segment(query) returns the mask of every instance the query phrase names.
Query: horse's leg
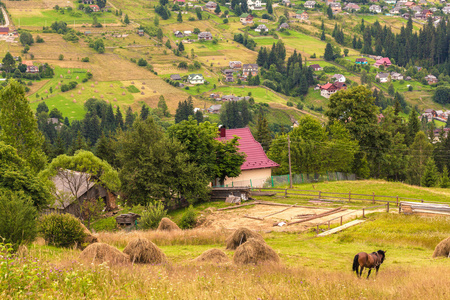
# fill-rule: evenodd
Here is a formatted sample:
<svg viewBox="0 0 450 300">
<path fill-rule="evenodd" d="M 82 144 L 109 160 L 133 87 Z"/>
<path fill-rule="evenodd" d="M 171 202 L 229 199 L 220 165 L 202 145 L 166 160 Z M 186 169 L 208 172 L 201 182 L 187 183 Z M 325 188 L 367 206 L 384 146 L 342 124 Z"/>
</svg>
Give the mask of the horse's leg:
<svg viewBox="0 0 450 300">
<path fill-rule="evenodd" d="M 379 271 L 380 266 L 377 266 L 376 269 L 376 276 L 378 273 L 378 269 Z"/>
<path fill-rule="evenodd" d="M 361 277 L 363 272 L 364 267 L 362 266 L 360 266 L 360 270 L 359 277 Z"/>
<path fill-rule="evenodd" d="M 370 268 L 369 267 L 368 275 L 367 276 L 367 280 L 369 277 L 372 269 Z"/>
</svg>

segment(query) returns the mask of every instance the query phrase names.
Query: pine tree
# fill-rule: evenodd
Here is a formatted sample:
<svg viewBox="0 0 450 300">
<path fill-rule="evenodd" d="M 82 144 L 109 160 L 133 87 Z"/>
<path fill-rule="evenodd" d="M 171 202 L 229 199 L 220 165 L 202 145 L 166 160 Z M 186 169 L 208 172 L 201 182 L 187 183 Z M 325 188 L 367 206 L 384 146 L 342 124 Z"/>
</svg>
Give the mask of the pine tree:
<svg viewBox="0 0 450 300">
<path fill-rule="evenodd" d="M 150 113 L 150 111 L 147 105 L 143 104 L 141 109 L 140 118 L 142 120 L 146 120 L 148 117 Z"/>
<path fill-rule="evenodd" d="M 116 129 L 124 130 L 124 123 L 122 114 L 119 106 L 117 106 L 115 118 L 115 125 Z"/>
<path fill-rule="evenodd" d="M 181 53 L 182 52 L 185 50 L 183 43 L 180 41 L 178 44 L 178 49 Z"/>
<path fill-rule="evenodd" d="M 269 151 L 270 146 L 272 139 L 271 133 L 269 128 L 267 119 L 265 117 L 262 112 L 260 112 L 258 117 L 257 126 L 256 139 L 261 145 L 266 153 Z"/>
<path fill-rule="evenodd" d="M 450 181 L 448 173 L 448 169 L 447 166 L 445 166 L 443 167 L 442 176 L 440 182 L 440 187 L 442 188 L 446 188 L 450 187 Z"/>
<path fill-rule="evenodd" d="M 327 15 L 329 19 L 333 19 L 334 18 L 332 8 L 331 10 L 331 6 L 328 6 L 327 11 Z"/>
<path fill-rule="evenodd" d="M 221 10 L 220 6 L 218 3 L 214 11 L 216 15 L 217 14 L 220 14 Z"/>
<path fill-rule="evenodd" d="M 131 107 L 128 107 L 127 112 L 126 110 L 125 123 L 124 125 L 126 131 L 127 130 L 131 128 L 133 124 L 136 117 L 132 111 Z"/>
<path fill-rule="evenodd" d="M 182 21 L 183 23 L 182 14 L 181 16 L 181 12 L 180 10 L 177 16 L 177 22 L 181 23 Z"/>
<path fill-rule="evenodd" d="M 412 109 L 409 116 L 408 120 L 407 131 L 405 138 L 405 141 L 408 146 L 412 144 L 416 135 L 419 131 L 420 130 L 420 126 L 417 111 L 414 109 Z"/>
<path fill-rule="evenodd" d="M 162 115 L 167 117 L 169 116 L 168 107 L 164 98 L 165 97 L 161 95 L 159 99 L 158 105 L 158 109 L 161 111 Z"/>
<path fill-rule="evenodd" d="M 199 123 L 203 122 L 203 113 L 199 110 L 198 109 L 195 113 L 194 118 L 196 119 L 197 123 Z"/>
<path fill-rule="evenodd" d="M 322 39 L 322 41 L 326 39 L 325 32 L 323 29 L 320 39 L 321 41 Z"/>
<path fill-rule="evenodd" d="M 267 4 L 267 8 L 268 14 L 273 14 L 273 11 L 272 2 L 273 1 L 269 0 Z"/>
<path fill-rule="evenodd" d="M 426 165 L 425 171 L 421 180 L 421 185 L 427 187 L 431 187 L 436 186 L 436 185 L 438 181 L 438 174 L 436 166 L 434 160 L 431 158 L 429 158 Z"/>
<path fill-rule="evenodd" d="M 390 96 L 394 96 L 395 94 L 395 90 L 393 84 L 391 83 L 388 88 L 388 93 Z"/>
<path fill-rule="evenodd" d="M 326 46 L 324 55 L 324 59 L 328 61 L 332 61 L 334 60 L 334 56 L 333 49 L 330 43 L 327 43 Z"/>
<path fill-rule="evenodd" d="M 125 24 L 129 24 L 130 22 L 128 15 L 126 14 L 124 18 L 124 22 Z"/>
</svg>

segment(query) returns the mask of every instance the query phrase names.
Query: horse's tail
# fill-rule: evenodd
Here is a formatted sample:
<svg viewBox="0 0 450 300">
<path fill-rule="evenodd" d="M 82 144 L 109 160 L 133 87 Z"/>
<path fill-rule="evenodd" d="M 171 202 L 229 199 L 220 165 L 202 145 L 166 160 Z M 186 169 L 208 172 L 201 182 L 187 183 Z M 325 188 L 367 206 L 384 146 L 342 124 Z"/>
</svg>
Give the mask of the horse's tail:
<svg viewBox="0 0 450 300">
<path fill-rule="evenodd" d="M 353 262 L 353 264 L 352 271 L 356 272 L 358 275 L 358 270 L 359 264 L 358 260 L 359 258 L 359 254 L 355 255 Z"/>
</svg>

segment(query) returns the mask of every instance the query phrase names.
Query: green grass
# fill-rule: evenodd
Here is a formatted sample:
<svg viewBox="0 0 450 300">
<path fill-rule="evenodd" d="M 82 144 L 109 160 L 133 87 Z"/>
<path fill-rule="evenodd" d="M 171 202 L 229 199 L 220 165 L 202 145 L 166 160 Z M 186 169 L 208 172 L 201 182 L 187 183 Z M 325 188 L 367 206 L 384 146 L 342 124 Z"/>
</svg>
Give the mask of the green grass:
<svg viewBox="0 0 450 300">
<path fill-rule="evenodd" d="M 24 12 L 14 9 L 10 11 L 14 23 L 23 27 L 33 26 L 34 27 L 50 26 L 53 22 L 58 21 L 62 21 L 66 22 L 69 26 L 74 24 L 92 24 L 93 14 L 89 15 L 76 9 L 73 10 L 74 13 L 81 13 L 81 17 L 77 17 L 72 15 L 66 11 L 64 14 L 62 14 L 53 9 L 47 10 L 36 10 Z M 103 24 L 104 23 L 114 23 L 118 21 L 114 14 L 106 12 L 104 13 L 96 13 L 99 22 Z"/>
<path fill-rule="evenodd" d="M 126 89 L 129 91 L 127 92 L 134 93 L 139 93 L 139 89 L 134 86 L 135 85 L 129 85 L 131 86 L 127 86 Z"/>
</svg>

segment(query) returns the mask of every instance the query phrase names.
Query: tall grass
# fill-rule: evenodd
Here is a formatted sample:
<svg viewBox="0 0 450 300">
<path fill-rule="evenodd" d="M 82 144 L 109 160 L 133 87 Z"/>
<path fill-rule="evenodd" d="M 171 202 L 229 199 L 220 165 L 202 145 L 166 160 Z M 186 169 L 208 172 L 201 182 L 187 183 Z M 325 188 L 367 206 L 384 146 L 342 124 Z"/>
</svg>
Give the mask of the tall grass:
<svg viewBox="0 0 450 300">
<path fill-rule="evenodd" d="M 159 246 L 188 245 L 210 245 L 223 244 L 226 238 L 231 233 L 226 230 L 218 230 L 198 228 L 190 230 L 163 231 L 151 230 L 147 231 L 115 232 L 100 232 L 98 235 L 99 241 L 121 248 L 125 247 L 131 240 L 138 238 L 145 238 L 150 240 L 154 243 Z"/>
</svg>

